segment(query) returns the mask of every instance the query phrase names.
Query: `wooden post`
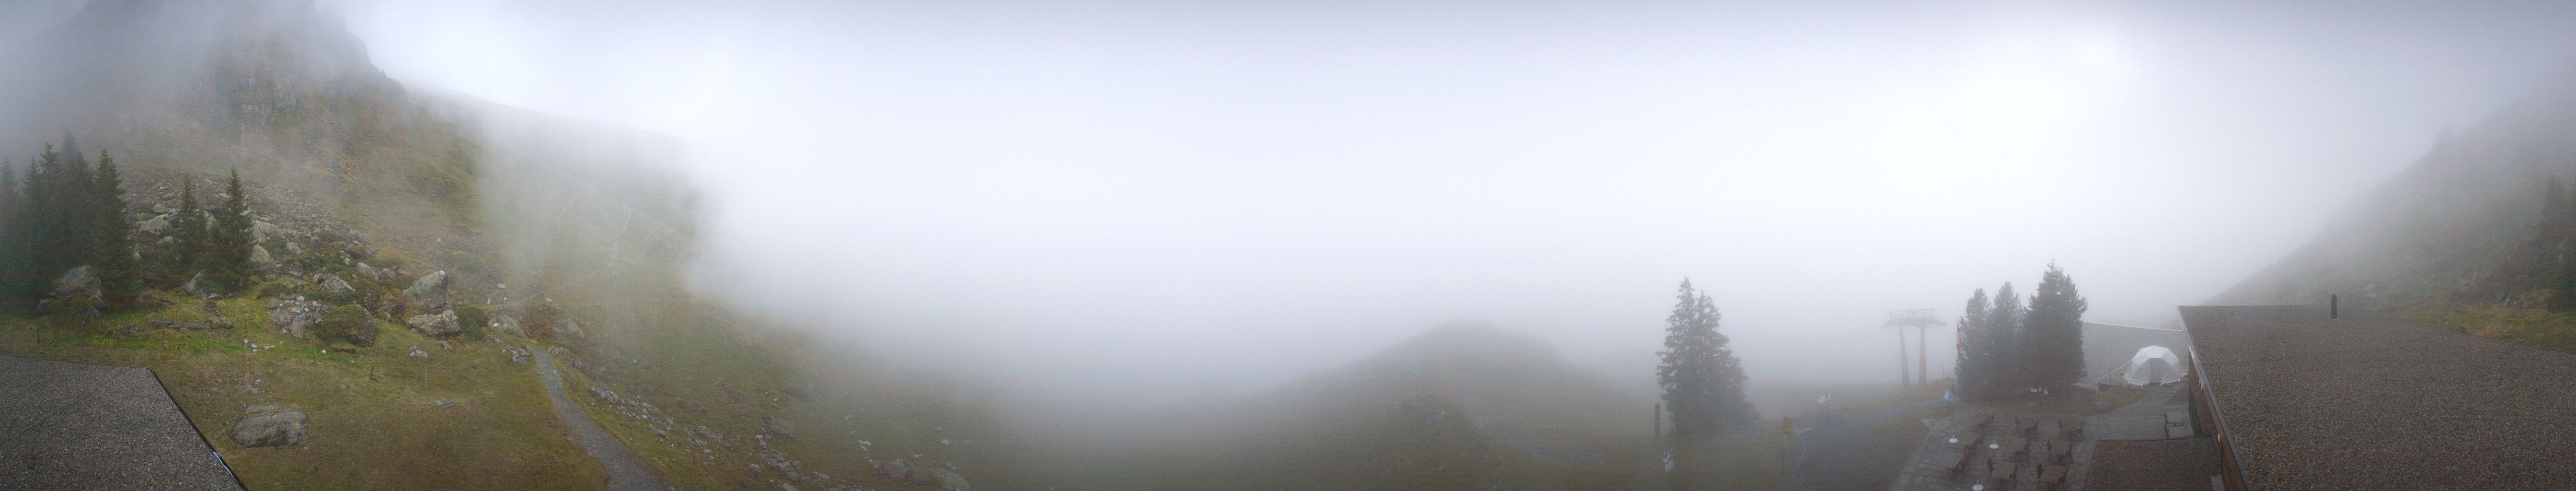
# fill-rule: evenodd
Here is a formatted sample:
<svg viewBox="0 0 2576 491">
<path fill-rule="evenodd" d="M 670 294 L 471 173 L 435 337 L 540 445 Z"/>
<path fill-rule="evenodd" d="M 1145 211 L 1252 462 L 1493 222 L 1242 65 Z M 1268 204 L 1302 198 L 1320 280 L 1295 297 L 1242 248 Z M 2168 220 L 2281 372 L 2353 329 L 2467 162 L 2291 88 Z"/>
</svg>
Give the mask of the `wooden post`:
<svg viewBox="0 0 2576 491">
<path fill-rule="evenodd" d="M 1663 426 L 1663 420 L 1661 406 L 1661 402 L 1654 404 L 1654 439 L 1661 440 L 1661 430 Z"/>
</svg>

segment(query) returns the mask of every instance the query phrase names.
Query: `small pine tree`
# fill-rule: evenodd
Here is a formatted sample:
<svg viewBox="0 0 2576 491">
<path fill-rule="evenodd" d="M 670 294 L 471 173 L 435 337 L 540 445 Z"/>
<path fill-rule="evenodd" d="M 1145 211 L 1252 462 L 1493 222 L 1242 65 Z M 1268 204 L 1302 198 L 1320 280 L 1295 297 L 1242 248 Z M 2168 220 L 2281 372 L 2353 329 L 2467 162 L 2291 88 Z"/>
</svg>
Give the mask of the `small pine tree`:
<svg viewBox="0 0 2576 491">
<path fill-rule="evenodd" d="M 222 208 L 213 211 L 213 220 L 209 234 L 210 251 L 206 254 L 215 263 L 208 266 L 210 277 L 219 278 L 221 284 L 237 286 L 252 270 L 249 260 L 253 240 L 251 220 L 242 181 L 236 169 L 229 176 L 226 188 L 227 195 Z"/>
<path fill-rule="evenodd" d="M 91 193 L 93 201 L 93 243 L 91 255 L 101 281 L 101 287 L 108 306 L 122 306 L 134 300 L 141 290 L 141 273 L 132 243 L 133 224 L 125 219 L 124 212 L 126 206 L 117 167 L 106 151 L 102 149 Z"/>
<path fill-rule="evenodd" d="M 1686 278 L 1680 286 L 1676 306 L 1668 318 L 1667 336 L 1658 375 L 1659 384 L 1664 391 L 1663 398 L 1673 423 L 1673 437 L 1681 443 L 1698 443 L 1711 441 L 1729 429 L 1752 421 L 1757 417 L 1743 395 L 1745 377 L 1738 359 L 1730 352 L 1728 337 L 1717 331 L 1720 315 L 1709 295 L 1695 289 Z"/>
<path fill-rule="evenodd" d="M 171 256 L 178 281 L 184 281 L 195 271 L 200 270 L 213 263 L 205 256 L 211 248 L 209 233 L 208 216 L 201 207 L 193 192 L 193 179 L 182 179 L 182 191 L 172 219 L 174 252 Z"/>
<path fill-rule="evenodd" d="M 2026 311 L 2011 284 L 2007 282 L 1998 289 L 1980 322 L 1983 333 L 1984 354 L 1988 357 L 1987 365 L 1986 399 L 1993 400 L 2021 397 L 2030 385 L 2022 375 L 2028 372 L 2021 352 L 2016 348 L 2020 343 Z"/>
<path fill-rule="evenodd" d="M 2088 301 L 2080 295 L 2070 277 L 2052 262 L 2047 268 L 2030 301 L 2021 346 L 2026 373 L 2022 375 L 2029 387 L 2041 390 L 2042 395 L 2062 393 L 2084 378 L 2085 371 L 2082 347 L 2082 315 L 2088 308 Z"/>
<path fill-rule="evenodd" d="M 1992 389 L 1994 356 L 1985 323 L 1987 312 L 1990 308 L 1986 290 L 1978 288 L 1966 303 L 1957 324 L 1957 359 L 1953 394 L 1963 398 L 1986 399 L 1996 392 Z"/>
</svg>

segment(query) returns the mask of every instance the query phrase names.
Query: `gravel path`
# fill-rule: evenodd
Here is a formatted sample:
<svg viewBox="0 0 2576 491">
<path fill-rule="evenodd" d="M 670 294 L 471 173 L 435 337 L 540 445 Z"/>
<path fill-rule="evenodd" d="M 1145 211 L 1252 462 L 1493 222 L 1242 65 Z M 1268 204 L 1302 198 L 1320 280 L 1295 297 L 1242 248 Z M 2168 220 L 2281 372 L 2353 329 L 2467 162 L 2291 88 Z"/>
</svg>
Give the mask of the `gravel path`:
<svg viewBox="0 0 2576 491">
<path fill-rule="evenodd" d="M 595 425 L 575 404 L 564 391 L 561 374 L 555 367 L 549 354 L 544 349 L 529 349 L 536 359 L 538 372 L 554 404 L 557 414 L 574 432 L 577 440 L 591 456 L 598 460 L 609 474 L 609 489 L 613 491 L 639 490 L 662 491 L 670 489 L 624 443 Z"/>
</svg>

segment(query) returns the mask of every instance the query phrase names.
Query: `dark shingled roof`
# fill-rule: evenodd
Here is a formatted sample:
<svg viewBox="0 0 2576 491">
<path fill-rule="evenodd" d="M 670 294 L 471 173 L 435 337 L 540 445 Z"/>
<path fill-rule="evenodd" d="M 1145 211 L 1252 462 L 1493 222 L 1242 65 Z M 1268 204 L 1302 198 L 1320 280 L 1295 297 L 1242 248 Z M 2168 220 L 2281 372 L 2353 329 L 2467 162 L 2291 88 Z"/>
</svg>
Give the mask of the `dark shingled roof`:
<svg viewBox="0 0 2576 491">
<path fill-rule="evenodd" d="M 180 490 L 238 490 L 242 489 L 149 369 L 79 364 L 0 355 L 0 490 L 93 489 Z"/>
<path fill-rule="evenodd" d="M 2344 309 L 2341 320 L 2328 320 L 2325 305 L 2181 308 L 2225 433 L 2248 484 L 2259 490 L 2302 489 L 2576 489 L 2576 355 L 2474 336 L 2356 309 Z"/>
<path fill-rule="evenodd" d="M 2213 488 L 2211 479 L 2220 473 L 2216 445 L 2210 436 L 2157 440 L 2096 441 L 2085 484 L 2087 489 L 2134 491 L 2207 491 Z"/>
</svg>

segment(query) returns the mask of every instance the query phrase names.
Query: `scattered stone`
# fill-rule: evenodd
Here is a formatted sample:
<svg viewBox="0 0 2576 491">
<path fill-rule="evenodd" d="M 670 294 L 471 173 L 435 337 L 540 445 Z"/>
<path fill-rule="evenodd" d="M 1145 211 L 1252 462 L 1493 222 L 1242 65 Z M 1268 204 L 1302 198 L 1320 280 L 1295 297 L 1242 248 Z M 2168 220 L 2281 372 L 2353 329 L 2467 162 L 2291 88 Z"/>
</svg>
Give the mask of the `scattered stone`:
<svg viewBox="0 0 2576 491">
<path fill-rule="evenodd" d="M 454 406 L 455 402 L 449 399 L 439 399 L 431 403 L 436 407 L 443 409 L 449 408 Z"/>
<path fill-rule="evenodd" d="M 415 345 L 410 347 L 407 356 L 413 357 L 424 358 L 428 357 L 429 355 L 426 351 Z"/>
<path fill-rule="evenodd" d="M 408 318 L 406 322 L 414 330 L 428 336 L 437 337 L 447 337 L 456 335 L 463 332 L 455 314 L 451 309 L 435 315 L 419 315 Z"/>
<path fill-rule="evenodd" d="M 226 318 L 221 316 L 209 316 L 206 322 L 208 328 L 220 330 L 228 330 L 236 327 L 234 323 Z"/>
<path fill-rule="evenodd" d="M 309 301 L 300 297 L 293 299 L 273 301 L 270 306 L 270 322 L 283 333 L 299 338 L 306 338 L 311 327 L 318 324 L 326 309 L 324 305 L 317 301 Z"/>
<path fill-rule="evenodd" d="M 205 330 L 209 328 L 208 324 L 197 322 L 182 322 L 177 325 L 178 328 L 186 330 Z"/>
<path fill-rule="evenodd" d="M 278 237 L 282 236 L 283 228 L 268 222 L 254 220 L 252 230 L 254 242 L 265 242 L 274 237 Z"/>
<path fill-rule="evenodd" d="M 363 262 L 358 262 L 355 266 L 358 273 L 371 279 L 381 280 L 380 274 L 377 268 L 375 268 Z"/>
<path fill-rule="evenodd" d="M 355 288 L 347 282 L 335 275 L 326 275 L 321 282 L 321 287 L 326 292 L 339 293 L 354 292 Z"/>
<path fill-rule="evenodd" d="M 246 416 L 236 422 L 230 432 L 230 436 L 235 443 L 246 447 L 257 447 L 305 444 L 307 438 L 305 427 L 307 417 L 296 404 L 265 404 L 252 406 L 246 409 Z"/>
<path fill-rule="evenodd" d="M 499 315 L 493 322 L 491 326 L 495 331 L 506 333 L 515 336 L 526 337 L 526 332 L 515 319 L 507 315 Z"/>
<path fill-rule="evenodd" d="M 168 329 L 173 328 L 177 325 L 173 320 L 156 317 L 148 317 L 145 322 L 153 328 L 160 329 Z"/>
<path fill-rule="evenodd" d="M 294 242 L 288 242 L 284 244 L 284 248 L 290 256 L 302 254 L 302 249 L 300 245 Z"/>
<path fill-rule="evenodd" d="M 425 309 L 445 308 L 447 302 L 447 295 L 449 287 L 449 275 L 444 271 L 438 271 L 420 278 L 403 291 L 403 297 L 410 306 Z"/>
<path fill-rule="evenodd" d="M 258 265 L 267 265 L 273 263 L 273 258 L 269 251 L 263 246 L 254 244 L 248 257 L 249 264 Z"/>
<path fill-rule="evenodd" d="M 931 468 L 932 481 L 935 482 L 947 491 L 969 491 L 971 487 L 963 476 L 951 470 L 940 468 Z"/>
<path fill-rule="evenodd" d="M 127 336 L 138 335 L 145 331 L 145 327 L 140 324 L 123 324 L 113 329 L 111 332 L 116 335 Z"/>
<path fill-rule="evenodd" d="M 904 459 L 892 459 L 885 461 L 871 461 L 875 468 L 891 479 L 908 479 L 910 475 L 910 467 Z"/>
</svg>

